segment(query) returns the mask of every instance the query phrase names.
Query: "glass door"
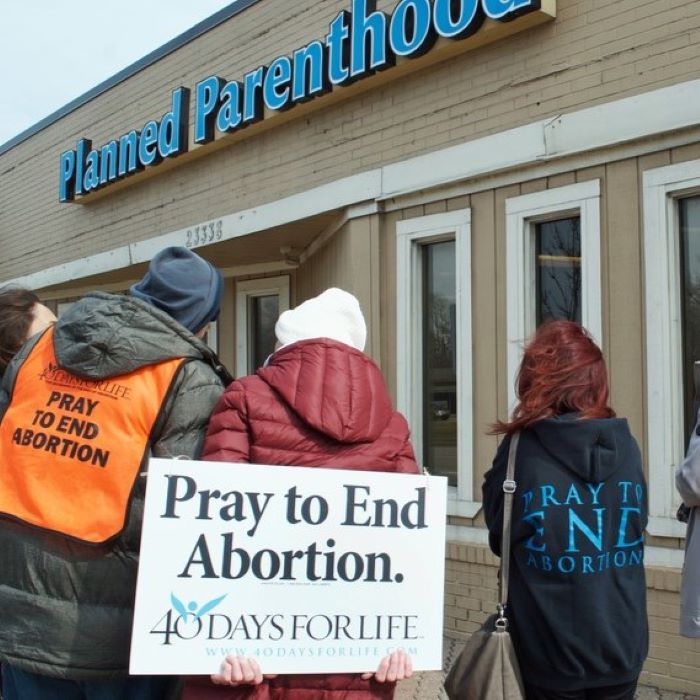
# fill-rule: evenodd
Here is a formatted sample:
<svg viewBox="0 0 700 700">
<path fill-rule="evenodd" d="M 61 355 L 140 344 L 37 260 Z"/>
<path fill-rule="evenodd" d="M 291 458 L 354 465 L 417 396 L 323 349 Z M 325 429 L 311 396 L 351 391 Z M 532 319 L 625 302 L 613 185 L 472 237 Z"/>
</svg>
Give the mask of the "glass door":
<svg viewBox="0 0 700 700">
<path fill-rule="evenodd" d="M 267 358 L 274 350 L 276 340 L 274 330 L 276 322 L 280 314 L 289 308 L 289 276 L 272 277 L 236 282 L 236 373 L 238 377 L 254 373 L 259 367 L 263 366 Z"/>
</svg>

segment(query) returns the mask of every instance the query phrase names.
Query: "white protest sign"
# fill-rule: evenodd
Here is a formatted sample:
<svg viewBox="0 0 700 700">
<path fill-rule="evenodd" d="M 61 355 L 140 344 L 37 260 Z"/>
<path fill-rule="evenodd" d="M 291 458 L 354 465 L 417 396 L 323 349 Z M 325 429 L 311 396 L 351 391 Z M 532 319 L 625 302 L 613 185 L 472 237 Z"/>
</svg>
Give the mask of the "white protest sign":
<svg viewBox="0 0 700 700">
<path fill-rule="evenodd" d="M 152 459 L 149 468 L 129 672 L 133 674 L 209 674 L 217 672 L 222 658 L 228 654 L 256 657 L 265 673 L 309 673 L 374 671 L 383 656 L 401 647 L 411 654 L 415 670 L 441 669 L 445 536 L 446 478 L 343 470 Z"/>
</svg>

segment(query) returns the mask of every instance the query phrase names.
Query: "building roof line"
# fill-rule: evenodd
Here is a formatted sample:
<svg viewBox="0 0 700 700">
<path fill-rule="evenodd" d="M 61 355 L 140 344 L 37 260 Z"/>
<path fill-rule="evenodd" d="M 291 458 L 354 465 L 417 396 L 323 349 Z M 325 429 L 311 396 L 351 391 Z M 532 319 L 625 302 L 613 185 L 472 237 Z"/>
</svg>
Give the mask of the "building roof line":
<svg viewBox="0 0 700 700">
<path fill-rule="evenodd" d="M 70 102 L 41 120 L 0 146 L 0 156 L 31 137 L 115 86 L 124 81 L 222 23 L 238 14 L 260 0 L 235 0 L 228 5 L 174 38 Z"/>
</svg>

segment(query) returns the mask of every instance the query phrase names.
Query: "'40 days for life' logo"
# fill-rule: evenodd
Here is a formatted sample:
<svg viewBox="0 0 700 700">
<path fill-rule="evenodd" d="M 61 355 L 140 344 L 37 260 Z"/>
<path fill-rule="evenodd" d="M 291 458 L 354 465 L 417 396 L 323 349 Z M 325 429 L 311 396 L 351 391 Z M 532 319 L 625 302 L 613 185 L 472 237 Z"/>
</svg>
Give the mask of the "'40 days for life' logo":
<svg viewBox="0 0 700 700">
<path fill-rule="evenodd" d="M 165 636 L 163 644 L 167 645 L 171 643 L 170 638 L 172 634 L 183 640 L 192 639 L 198 636 L 202 630 L 202 617 L 213 610 L 225 599 L 227 594 L 207 602 L 200 606 L 195 600 L 186 604 L 171 592 L 170 600 L 172 607 L 150 632 L 154 634 L 161 634 Z M 163 627 L 157 629 L 161 623 L 165 623 Z M 173 615 L 173 609 L 177 615 Z"/>
</svg>

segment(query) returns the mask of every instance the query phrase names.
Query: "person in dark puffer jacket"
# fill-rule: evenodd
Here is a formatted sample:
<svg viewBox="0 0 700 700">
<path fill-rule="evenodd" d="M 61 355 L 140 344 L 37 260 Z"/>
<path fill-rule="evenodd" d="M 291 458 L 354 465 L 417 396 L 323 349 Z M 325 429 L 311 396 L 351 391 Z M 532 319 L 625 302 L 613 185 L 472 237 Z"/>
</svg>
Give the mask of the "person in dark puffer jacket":
<svg viewBox="0 0 700 700">
<path fill-rule="evenodd" d="M 379 471 L 401 473 L 418 473 L 406 419 L 393 409 L 380 369 L 363 351 L 367 329 L 356 297 L 339 289 L 331 289 L 281 315 L 275 328 L 279 348 L 256 374 L 237 380 L 227 389 L 214 410 L 205 443 L 203 460 Z M 187 680 L 182 700 L 390 700 L 394 695 L 395 681 L 411 676 L 410 658 L 402 651 L 383 659 L 376 674 L 294 675 L 264 678 L 256 660 L 228 657 L 213 682 L 236 687 L 218 687 L 205 677 Z"/>
</svg>

